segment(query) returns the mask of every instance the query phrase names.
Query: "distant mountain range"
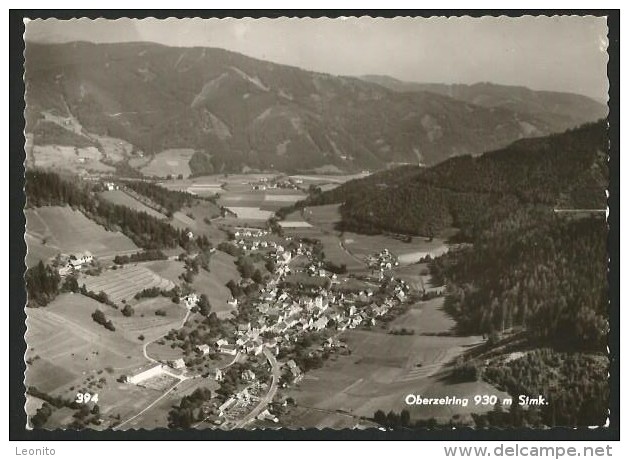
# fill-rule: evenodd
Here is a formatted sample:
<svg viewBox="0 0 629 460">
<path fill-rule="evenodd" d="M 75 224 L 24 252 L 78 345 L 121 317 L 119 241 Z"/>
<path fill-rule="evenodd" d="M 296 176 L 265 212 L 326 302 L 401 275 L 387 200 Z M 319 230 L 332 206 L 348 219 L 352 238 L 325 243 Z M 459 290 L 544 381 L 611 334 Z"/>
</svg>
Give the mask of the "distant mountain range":
<svg viewBox="0 0 629 460">
<path fill-rule="evenodd" d="M 460 84 L 418 83 L 402 81 L 388 76 L 372 75 L 362 76 L 363 80 L 375 83 L 397 92 L 429 92 L 446 96 L 475 105 L 490 108 L 503 108 L 522 114 L 538 117 L 546 122 L 554 130 L 560 131 L 607 116 L 607 108 L 605 104 L 585 96 L 571 93 L 547 91 L 535 91 L 525 87 L 501 85 L 490 83 L 478 83 L 470 85 Z"/>
<path fill-rule="evenodd" d="M 191 163 L 195 174 L 232 171 L 272 169 L 290 172 L 312 170 L 323 167 L 346 171 L 382 168 L 402 163 L 432 165 L 453 156 L 479 153 L 503 147 L 518 139 L 557 132 L 606 116 L 605 106 L 583 96 L 481 84 L 468 87 L 408 84 L 384 77 L 353 78 L 323 74 L 263 61 L 215 48 L 176 48 L 150 43 L 93 44 L 84 42 L 45 44 L 29 42 L 26 49 L 27 132 L 38 132 L 38 124 L 66 118 L 71 119 L 72 138 L 81 139 L 76 133 L 77 122 L 84 132 L 108 135 L 125 140 L 143 152 L 153 154 L 168 148 L 192 148 L 197 151 Z M 35 136 L 35 143 L 54 142 L 53 138 Z"/>
</svg>

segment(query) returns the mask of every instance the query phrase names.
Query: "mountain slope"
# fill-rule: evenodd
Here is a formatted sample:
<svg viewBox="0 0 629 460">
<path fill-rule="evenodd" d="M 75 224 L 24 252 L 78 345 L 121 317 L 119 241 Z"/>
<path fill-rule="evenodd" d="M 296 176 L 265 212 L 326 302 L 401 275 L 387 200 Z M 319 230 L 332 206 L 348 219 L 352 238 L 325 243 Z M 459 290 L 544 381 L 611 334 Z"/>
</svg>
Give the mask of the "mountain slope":
<svg viewBox="0 0 629 460">
<path fill-rule="evenodd" d="M 126 140 L 145 153 L 154 154 L 168 148 L 192 148 L 197 150 L 193 161 L 194 173 L 238 171 L 246 167 L 289 171 L 308 170 L 331 164 L 342 170 L 377 169 L 397 163 L 433 164 L 455 155 L 476 154 L 501 147 L 523 137 L 548 134 L 564 128 L 564 114 L 515 112 L 509 108 L 482 106 L 431 92 L 400 93 L 359 79 L 321 74 L 253 59 L 236 53 L 210 48 L 174 48 L 148 43 L 98 44 L 76 42 L 63 44 L 28 43 L 26 51 L 27 131 L 34 131 L 45 116 L 72 120 L 88 133 L 103 134 Z"/>
<path fill-rule="evenodd" d="M 601 121 L 563 133 L 540 138 L 520 140 L 505 148 L 476 157 L 465 156 L 451 159 L 431 168 L 403 167 L 349 182 L 333 190 L 312 196 L 297 206 L 317 204 L 342 203 L 341 210 L 343 228 L 366 233 L 385 231 L 424 235 L 429 235 L 449 226 L 459 227 L 467 237 L 473 236 L 493 222 L 511 214 L 521 208 L 539 206 L 543 209 L 570 208 L 604 209 L 606 204 L 605 190 L 609 180 L 606 162 L 607 131 L 605 122 Z"/>
<path fill-rule="evenodd" d="M 401 81 L 391 77 L 376 75 L 368 75 L 361 78 L 367 81 L 372 82 L 397 92 L 429 92 L 446 96 L 469 103 L 489 108 L 504 108 L 519 113 L 537 117 L 550 125 L 553 130 L 562 131 L 578 125 L 605 117 L 607 113 L 607 106 L 585 96 L 577 94 L 548 91 L 534 91 L 524 87 L 500 85 L 489 83 L 479 83 L 471 85 L 459 84 L 418 83 Z"/>
</svg>

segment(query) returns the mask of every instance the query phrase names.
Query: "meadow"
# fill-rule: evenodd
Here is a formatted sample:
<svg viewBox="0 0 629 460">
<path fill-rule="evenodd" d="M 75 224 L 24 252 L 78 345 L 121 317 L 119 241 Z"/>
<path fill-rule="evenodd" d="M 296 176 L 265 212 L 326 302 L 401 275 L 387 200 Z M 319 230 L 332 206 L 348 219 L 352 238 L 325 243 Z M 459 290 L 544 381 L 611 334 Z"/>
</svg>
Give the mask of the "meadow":
<svg viewBox="0 0 629 460">
<path fill-rule="evenodd" d="M 29 161 L 32 166 L 60 171 L 66 171 L 77 174 L 82 174 L 86 172 L 105 173 L 115 172 L 115 168 L 102 162 L 103 154 L 95 147 L 78 147 L 55 145 L 34 145 L 31 151 Z"/>
<path fill-rule="evenodd" d="M 226 287 L 226 283 L 230 280 L 239 281 L 240 275 L 235 266 L 233 257 L 221 251 L 217 251 L 211 256 L 209 266 L 210 272 L 200 269 L 192 284 L 193 288 L 200 294 L 206 294 L 214 311 L 221 317 L 228 315 L 235 309 L 226 302 L 232 297 L 230 290 Z"/>
<path fill-rule="evenodd" d="M 76 381 L 86 374 L 110 367 L 117 371 L 124 372 L 143 365 L 145 361 L 139 341 L 129 339 L 121 328 L 111 332 L 95 322 L 90 315 L 98 308 L 109 318 L 117 311 L 94 300 L 79 294 L 66 293 L 59 296 L 45 308 L 27 309 L 27 330 L 25 337 L 27 344 L 26 359 L 33 358 L 32 363 L 26 367 L 26 386 L 32 385 L 43 391 L 58 394 L 69 391 L 67 386 L 76 385 Z"/>
<path fill-rule="evenodd" d="M 176 177 L 181 174 L 185 179 L 191 174 L 189 162 L 194 153 L 194 149 L 168 149 L 155 155 L 147 165 L 141 168 L 141 172 L 147 176 L 166 177 L 171 176 Z"/>
<path fill-rule="evenodd" d="M 80 212 L 69 207 L 49 206 L 50 207 L 30 208 L 25 210 L 26 220 L 26 233 L 46 247 L 59 253 L 71 254 L 89 251 L 96 257 L 112 257 L 118 254 L 137 252 L 138 248 L 129 238 L 119 232 L 111 232 L 87 218 Z"/>
<path fill-rule="evenodd" d="M 104 199 L 116 205 L 124 206 L 139 212 L 143 212 L 159 219 L 165 219 L 164 215 L 127 194 L 121 190 L 113 190 L 101 192 L 100 196 Z"/>
</svg>

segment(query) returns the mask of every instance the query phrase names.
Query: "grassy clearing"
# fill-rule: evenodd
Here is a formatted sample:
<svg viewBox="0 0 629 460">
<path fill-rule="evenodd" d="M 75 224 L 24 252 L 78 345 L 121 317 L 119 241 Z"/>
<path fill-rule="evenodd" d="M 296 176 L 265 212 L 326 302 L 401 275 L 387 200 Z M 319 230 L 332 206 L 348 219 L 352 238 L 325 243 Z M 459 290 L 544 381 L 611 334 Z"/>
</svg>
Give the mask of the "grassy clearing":
<svg viewBox="0 0 629 460">
<path fill-rule="evenodd" d="M 73 210 L 69 207 L 52 206 L 29 209 L 25 210 L 27 222 L 25 231 L 32 237 L 41 241 L 46 241 L 45 246 L 57 252 L 66 253 L 75 253 L 89 251 L 96 257 L 112 257 L 116 254 L 137 251 L 138 247 L 127 237 L 119 232 L 109 232 L 86 217 L 81 212 Z"/>
<path fill-rule="evenodd" d="M 186 178 L 190 176 L 191 172 L 189 166 L 189 161 L 194 153 L 194 149 L 169 149 L 155 155 L 151 161 L 146 166 L 142 167 L 141 171 L 144 175 L 149 176 L 166 177 L 170 175 L 176 177 L 180 174 Z"/>
<path fill-rule="evenodd" d="M 27 252 L 25 260 L 27 267 L 34 267 L 40 260 L 45 262 L 52 258 L 59 253 L 59 250 L 50 246 L 43 244 L 41 239 L 25 233 L 25 239 L 27 246 Z"/>
<path fill-rule="evenodd" d="M 442 239 L 436 238 L 430 240 L 424 237 L 414 237 L 408 242 L 386 235 L 363 235 L 350 232 L 343 233 L 343 243 L 349 251 L 360 258 L 364 258 L 370 254 L 381 251 L 386 248 L 397 256 L 401 265 L 407 265 L 418 262 L 422 258 L 428 255 L 436 257 L 446 252 L 448 248 Z"/>
<path fill-rule="evenodd" d="M 115 324 L 117 329 L 120 328 L 128 340 L 139 343 L 143 343 L 150 340 L 160 337 L 168 332 L 171 328 L 178 328 L 186 314 L 186 308 L 180 304 L 174 304 L 170 298 L 160 297 L 145 299 L 132 305 L 135 312 L 133 316 L 125 317 L 119 310 L 108 315 Z M 164 312 L 166 316 L 154 315 L 158 310 Z M 143 341 L 138 339 L 141 334 L 146 338 Z"/>
<path fill-rule="evenodd" d="M 35 145 L 32 150 L 32 154 L 29 160 L 33 166 L 46 169 L 50 169 L 58 171 L 67 171 L 76 174 L 87 172 L 114 172 L 115 168 L 101 162 L 103 156 L 99 150 L 95 147 L 78 147 L 54 145 L 47 145 L 45 146 Z"/>
<path fill-rule="evenodd" d="M 151 208 L 142 203 L 121 190 L 113 190 L 101 192 L 100 196 L 106 200 L 114 204 L 123 206 L 140 212 L 144 212 L 152 216 L 163 220 L 166 216 Z"/>
<path fill-rule="evenodd" d="M 199 272 L 195 277 L 192 286 L 198 293 L 207 295 L 213 310 L 220 316 L 229 315 L 234 308 L 226 303 L 231 297 L 231 293 L 225 285 L 230 280 L 238 281 L 241 278 L 235 266 L 233 257 L 220 251 L 216 251 L 211 257 L 209 267 L 211 268 L 209 273 L 202 269 Z"/>
</svg>

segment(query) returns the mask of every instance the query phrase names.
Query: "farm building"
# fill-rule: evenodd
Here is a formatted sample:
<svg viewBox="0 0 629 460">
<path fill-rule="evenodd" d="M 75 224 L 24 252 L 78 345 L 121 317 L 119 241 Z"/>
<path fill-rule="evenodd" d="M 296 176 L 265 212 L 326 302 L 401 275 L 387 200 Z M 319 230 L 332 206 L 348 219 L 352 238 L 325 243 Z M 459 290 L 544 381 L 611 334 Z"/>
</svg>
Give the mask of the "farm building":
<svg viewBox="0 0 629 460">
<path fill-rule="evenodd" d="M 219 352 L 231 355 L 236 355 L 238 351 L 237 347 L 234 345 L 227 344 L 220 346 L 219 351 Z"/>
<path fill-rule="evenodd" d="M 169 362 L 169 365 L 174 369 L 181 369 L 185 368 L 186 365 L 184 360 L 181 358 L 174 360 Z"/>
<path fill-rule="evenodd" d="M 69 261 L 70 266 L 75 269 L 80 269 L 84 265 L 92 262 L 93 258 L 92 254 L 88 251 L 83 252 L 85 253 L 72 255 Z"/>
<path fill-rule="evenodd" d="M 199 345 L 196 347 L 197 351 L 201 352 L 204 355 L 208 355 L 210 351 L 210 346 L 206 344 L 201 344 L 203 345 Z"/>
<path fill-rule="evenodd" d="M 243 381 L 248 382 L 254 381 L 256 377 L 254 372 L 252 370 L 248 369 L 246 369 L 246 370 L 242 372 L 241 377 Z"/>
<path fill-rule="evenodd" d="M 186 308 L 190 309 L 196 306 L 199 300 L 199 296 L 195 293 L 192 293 L 184 297 L 184 304 Z"/>
<path fill-rule="evenodd" d="M 134 384 L 136 385 L 144 381 L 157 376 L 161 375 L 164 371 L 163 365 L 155 365 L 155 366 L 137 374 L 133 376 L 127 376 L 126 381 L 128 383 Z"/>
</svg>

